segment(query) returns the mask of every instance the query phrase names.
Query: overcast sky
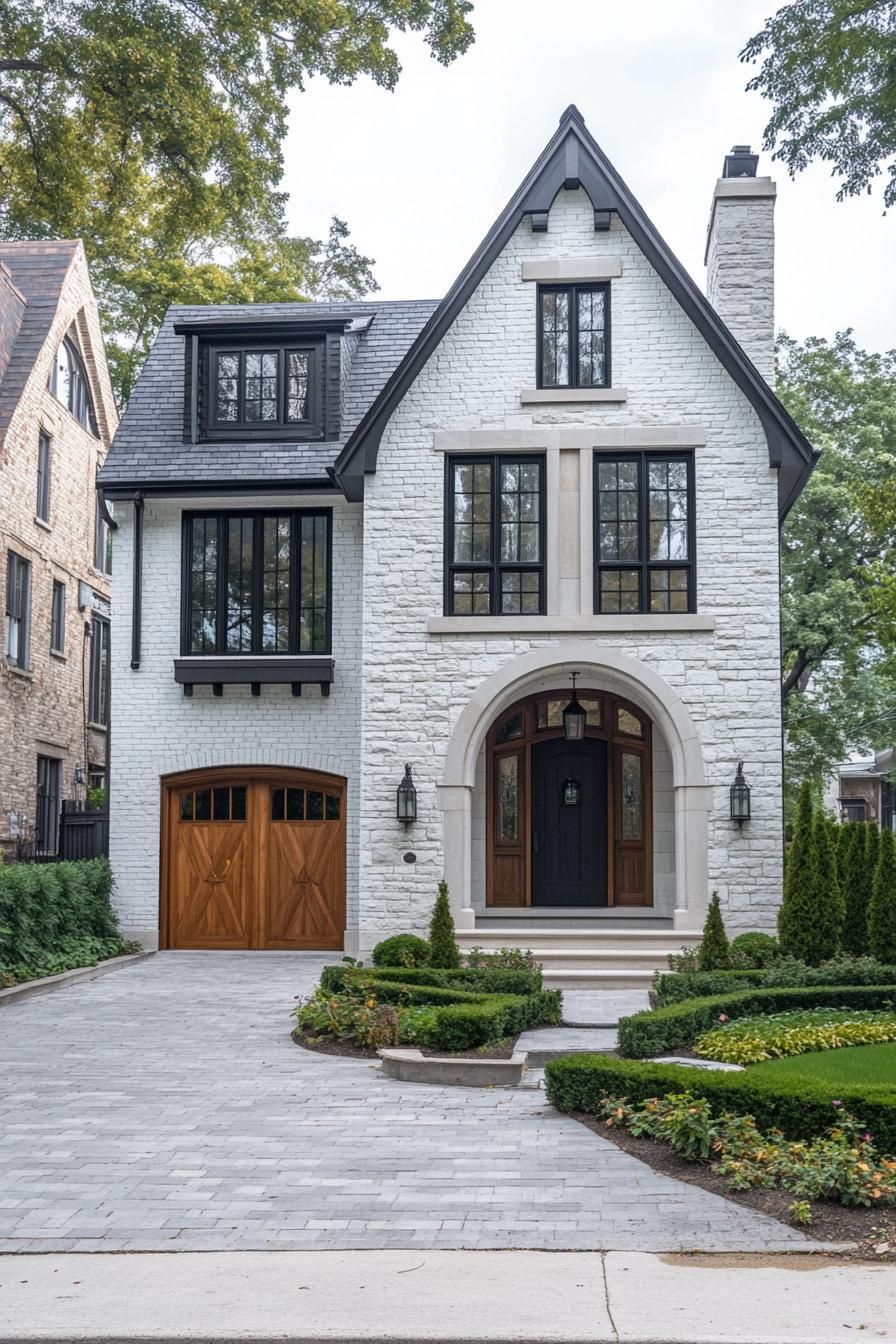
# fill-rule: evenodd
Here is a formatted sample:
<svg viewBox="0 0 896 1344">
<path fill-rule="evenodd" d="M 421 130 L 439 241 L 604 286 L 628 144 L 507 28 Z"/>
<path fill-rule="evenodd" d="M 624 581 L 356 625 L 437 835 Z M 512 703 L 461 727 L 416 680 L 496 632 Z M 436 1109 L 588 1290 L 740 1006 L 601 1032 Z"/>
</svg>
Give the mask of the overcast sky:
<svg viewBox="0 0 896 1344">
<path fill-rule="evenodd" d="M 285 157 L 290 223 L 295 232 L 324 237 L 331 213 L 346 219 L 357 247 L 374 259 L 383 298 L 438 298 L 444 293 L 553 133 L 564 107 L 574 101 L 597 140 L 697 282 L 704 285 L 703 252 L 711 194 L 725 154 L 735 142 L 759 146 L 769 108 L 761 96 L 743 91 L 751 69 L 738 61 L 738 52 L 776 6 L 773 0 L 627 0 L 621 5 L 599 0 L 477 0 L 473 14 L 477 37 L 472 50 L 446 69 L 435 63 L 418 37 L 398 39 L 403 74 L 394 94 L 365 81 L 346 89 L 315 81 L 295 99 Z M 867 349 L 896 347 L 896 210 L 883 217 L 881 187 L 870 196 L 838 203 L 827 167 L 817 164 L 793 181 L 764 154 L 758 170 L 777 179 L 777 325 L 800 338 L 852 326 Z"/>
</svg>

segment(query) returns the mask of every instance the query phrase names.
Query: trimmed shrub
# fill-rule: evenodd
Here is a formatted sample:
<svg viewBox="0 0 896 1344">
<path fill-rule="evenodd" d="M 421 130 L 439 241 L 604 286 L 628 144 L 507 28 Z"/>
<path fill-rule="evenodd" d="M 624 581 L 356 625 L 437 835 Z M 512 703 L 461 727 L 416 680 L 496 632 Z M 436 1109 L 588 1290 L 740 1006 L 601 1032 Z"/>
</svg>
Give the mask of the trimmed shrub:
<svg viewBox="0 0 896 1344">
<path fill-rule="evenodd" d="M 714 1072 L 682 1066 L 635 1062 L 604 1055 L 575 1055 L 546 1064 L 546 1099 L 559 1110 L 602 1115 L 602 1095 L 624 1096 L 631 1104 L 684 1092 L 704 1098 L 714 1106 L 739 1115 L 751 1115 L 761 1130 L 779 1128 L 789 1140 L 810 1140 L 827 1131 L 841 1106 L 870 1130 L 881 1153 L 896 1153 L 896 1089 L 878 1088 L 833 1087 L 820 1081 L 791 1077 L 774 1080 L 760 1077 L 749 1069 L 738 1073 Z"/>
<path fill-rule="evenodd" d="M 560 1023 L 562 1002 L 559 991 L 543 991 L 538 994 L 526 997 L 516 996 L 490 995 L 478 1003 L 464 1004 L 436 1008 L 431 1023 L 424 1026 L 416 1036 L 419 1041 L 430 1048 L 457 1051 L 471 1050 L 540 1025 Z"/>
<path fill-rule="evenodd" d="M 621 1055 L 633 1058 L 643 1058 L 670 1053 L 693 1045 L 699 1035 L 716 1027 L 722 1015 L 730 1019 L 820 1007 L 868 1009 L 872 1010 L 890 1008 L 896 999 L 893 986 L 820 986 L 780 989 L 759 988 L 687 1001 L 644 1012 L 621 1020 L 618 1029 L 618 1047 Z"/>
<path fill-rule="evenodd" d="M 374 947 L 372 957 L 374 965 L 380 967 L 419 967 L 427 965 L 430 961 L 431 951 L 429 944 L 426 940 L 410 934 L 401 934 L 383 940 Z"/>
<path fill-rule="evenodd" d="M 738 935 L 730 942 L 730 960 L 732 969 L 749 970 L 762 969 L 770 965 L 779 952 L 777 939 L 771 935 L 760 931 L 750 931 Z"/>
<path fill-rule="evenodd" d="M 701 972 L 711 972 L 730 969 L 730 948 L 721 912 L 718 891 L 713 891 L 709 904 L 698 954 L 698 967 Z"/>
<path fill-rule="evenodd" d="M 866 874 L 867 835 L 865 823 L 842 823 L 840 843 L 838 850 L 838 866 L 845 903 L 845 915 L 842 942 L 844 952 L 858 956 L 868 951 L 867 906 L 870 893 L 870 886 Z"/>
<path fill-rule="evenodd" d="M 670 973 L 655 976 L 653 984 L 653 995 L 658 1006 L 730 992 L 737 992 L 742 989 L 761 986 L 765 980 L 765 973 L 758 970 L 729 970 L 716 972 Z"/>
<path fill-rule="evenodd" d="M 429 934 L 429 943 L 431 951 L 431 963 L 435 968 L 454 969 L 460 967 L 460 958 L 455 936 L 455 927 L 448 900 L 448 888 L 446 882 L 440 881 L 438 889 L 438 894 L 433 911 Z"/>
<path fill-rule="evenodd" d="M 320 982 L 322 988 L 329 993 L 344 992 L 349 986 L 374 987 L 380 984 L 394 982 L 415 986 L 430 986 L 476 993 L 493 993 L 527 995 L 540 992 L 542 988 L 541 971 L 514 971 L 495 968 L 444 970 L 428 966 L 417 968 L 380 967 L 368 968 L 346 965 L 324 967 Z"/>
<path fill-rule="evenodd" d="M 778 914 L 779 947 L 783 954 L 793 956 L 814 965 L 831 956 L 839 949 L 845 914 L 845 908 L 838 881 L 828 819 L 822 811 L 814 813 L 811 784 L 806 780 L 801 788 L 793 843 L 787 858 L 783 901 Z"/>
<path fill-rule="evenodd" d="M 79 940 L 120 940 L 116 917 L 111 907 L 112 875 L 108 860 L 101 858 L 95 860 L 46 864 L 24 864 L 0 865 L 0 967 L 37 965 L 48 953 L 61 953 Z"/>
<path fill-rule="evenodd" d="M 870 949 L 874 956 L 885 962 L 896 962 L 896 837 L 892 831 L 886 829 L 880 833 L 877 864 L 874 876 L 871 899 L 868 909 L 868 937 Z"/>
</svg>

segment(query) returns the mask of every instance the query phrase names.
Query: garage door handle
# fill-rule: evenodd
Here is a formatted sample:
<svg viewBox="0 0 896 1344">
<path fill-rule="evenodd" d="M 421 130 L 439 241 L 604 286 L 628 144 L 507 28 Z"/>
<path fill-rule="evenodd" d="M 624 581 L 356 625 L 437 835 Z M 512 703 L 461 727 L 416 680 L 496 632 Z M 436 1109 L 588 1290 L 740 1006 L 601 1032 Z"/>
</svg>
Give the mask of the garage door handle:
<svg viewBox="0 0 896 1344">
<path fill-rule="evenodd" d="M 206 882 L 210 884 L 220 884 L 225 880 L 227 872 L 231 864 L 232 860 L 228 859 L 225 864 L 222 874 L 219 877 L 214 871 L 207 877 Z"/>
</svg>

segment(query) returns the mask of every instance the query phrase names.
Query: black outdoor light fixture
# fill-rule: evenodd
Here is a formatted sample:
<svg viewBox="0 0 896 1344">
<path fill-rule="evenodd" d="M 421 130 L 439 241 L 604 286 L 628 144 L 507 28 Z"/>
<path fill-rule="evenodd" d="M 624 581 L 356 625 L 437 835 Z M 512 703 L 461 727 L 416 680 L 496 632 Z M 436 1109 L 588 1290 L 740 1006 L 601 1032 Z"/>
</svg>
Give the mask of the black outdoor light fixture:
<svg viewBox="0 0 896 1344">
<path fill-rule="evenodd" d="M 396 818 L 405 825 L 417 821 L 417 795 L 415 786 L 413 782 L 410 764 L 405 764 L 405 774 L 397 789 L 396 802 Z"/>
<path fill-rule="evenodd" d="M 569 741 L 578 741 L 584 738 L 586 719 L 586 712 L 578 701 L 575 685 L 578 673 L 574 671 L 571 675 L 573 684 L 572 698 L 563 711 L 563 728 L 564 738 Z"/>
<path fill-rule="evenodd" d="M 730 789 L 730 819 L 740 825 L 751 818 L 751 803 L 750 788 L 743 775 L 743 761 L 738 761 L 735 779 Z"/>
</svg>

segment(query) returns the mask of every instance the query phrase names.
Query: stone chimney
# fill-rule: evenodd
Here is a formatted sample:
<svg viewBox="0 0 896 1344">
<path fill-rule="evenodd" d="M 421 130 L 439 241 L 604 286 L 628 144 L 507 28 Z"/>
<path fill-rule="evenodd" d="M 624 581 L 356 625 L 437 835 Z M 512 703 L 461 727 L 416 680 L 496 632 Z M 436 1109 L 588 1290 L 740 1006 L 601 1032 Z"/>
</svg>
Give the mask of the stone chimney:
<svg viewBox="0 0 896 1344">
<path fill-rule="evenodd" d="M 776 186 L 770 177 L 757 177 L 758 156 L 752 153 L 749 146 L 736 145 L 725 158 L 722 175 L 717 181 L 714 192 L 704 261 L 707 267 L 707 293 L 709 300 L 759 371 L 770 384 L 774 379 L 774 213 Z"/>
</svg>

